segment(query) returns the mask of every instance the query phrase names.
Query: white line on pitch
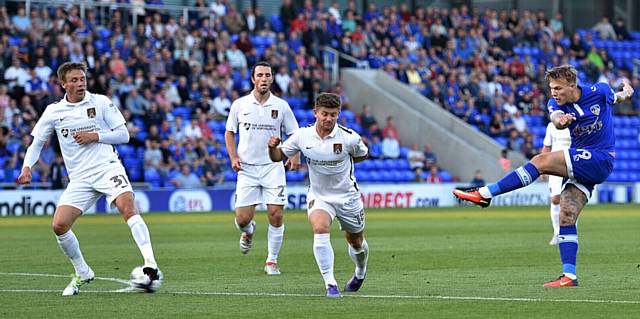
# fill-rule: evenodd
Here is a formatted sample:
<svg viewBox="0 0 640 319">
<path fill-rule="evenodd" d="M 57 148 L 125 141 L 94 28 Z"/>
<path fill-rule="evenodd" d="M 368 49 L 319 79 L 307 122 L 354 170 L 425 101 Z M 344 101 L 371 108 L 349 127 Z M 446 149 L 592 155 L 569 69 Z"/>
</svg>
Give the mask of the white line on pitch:
<svg viewBox="0 0 640 319">
<path fill-rule="evenodd" d="M 4 275 L 5 276 L 20 276 L 43 277 L 48 277 L 65 278 L 69 278 L 72 276 L 68 275 L 48 274 L 26 273 L 12 273 L 0 272 L 0 276 Z M 130 281 L 117 278 L 103 277 L 94 277 L 94 279 L 99 280 L 115 282 L 124 284 L 129 286 L 129 282 Z"/>
<path fill-rule="evenodd" d="M 622 300 L 579 299 L 552 299 L 505 297 L 454 296 L 424 295 L 425 296 L 407 295 L 367 295 L 347 294 L 343 297 L 373 299 L 410 299 L 425 300 L 429 299 L 438 300 L 481 301 L 508 301 L 525 302 L 582 303 L 609 304 L 640 304 L 640 301 Z M 274 293 L 248 292 L 206 292 L 184 291 L 162 291 L 161 293 L 167 294 L 190 295 L 213 296 L 240 296 L 244 297 L 249 296 L 274 297 L 322 297 L 325 295 L 317 294 Z M 61 290 L 33 289 L 0 289 L 0 292 L 15 293 L 59 293 Z M 11 276 L 32 276 L 47 277 L 68 278 L 69 276 L 53 274 L 11 273 L 0 272 L 0 275 Z M 128 288 L 113 290 L 82 290 L 83 293 L 115 293 L 130 292 L 132 291 Z M 105 277 L 95 277 L 96 279 L 123 283 L 129 285 L 128 281 L 122 279 Z"/>
</svg>

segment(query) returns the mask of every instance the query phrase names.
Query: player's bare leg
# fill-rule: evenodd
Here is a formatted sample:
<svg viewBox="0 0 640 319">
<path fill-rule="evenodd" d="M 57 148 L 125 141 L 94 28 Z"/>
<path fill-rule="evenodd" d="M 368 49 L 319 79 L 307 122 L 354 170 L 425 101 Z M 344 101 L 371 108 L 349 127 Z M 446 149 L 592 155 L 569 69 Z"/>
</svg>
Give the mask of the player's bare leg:
<svg viewBox="0 0 640 319">
<path fill-rule="evenodd" d="M 334 252 L 331 245 L 330 236 L 330 231 L 332 220 L 331 215 L 327 212 L 319 209 L 312 212 L 308 218 L 313 230 L 314 236 L 313 248 L 316 261 L 325 283 L 325 287 L 327 291 L 327 297 L 341 297 L 334 275 Z"/>
<path fill-rule="evenodd" d="M 138 214 L 138 211 L 135 205 L 134 196 L 132 192 L 127 192 L 119 195 L 114 201 L 114 203 L 130 228 L 134 239 L 144 259 L 144 265 L 143 272 L 152 280 L 159 280 L 158 267 L 154 255 L 148 228 L 141 215 Z"/>
<path fill-rule="evenodd" d="M 253 241 L 253 236 L 255 229 L 255 223 L 253 220 L 255 213 L 255 205 L 249 205 L 251 206 L 236 207 L 236 211 L 235 224 L 238 229 L 242 232 L 239 243 L 241 253 L 247 254 L 252 247 Z"/>
<path fill-rule="evenodd" d="M 563 274 L 556 280 L 548 283 L 543 286 L 548 287 L 566 287 L 577 286 L 578 282 L 576 274 L 576 260 L 578 248 L 578 238 L 576 225 L 580 212 L 586 204 L 588 200 L 584 193 L 578 189 L 574 184 L 567 184 L 561 194 L 560 199 L 560 232 L 558 236 L 560 255 L 563 265 Z"/>
<path fill-rule="evenodd" d="M 357 233 L 353 233 L 345 232 L 345 236 L 348 243 L 348 248 L 349 254 L 356 266 L 354 275 L 345 286 L 345 291 L 349 291 L 354 292 L 359 290 L 363 283 L 366 275 L 368 260 L 368 253 L 369 251 L 367 242 L 364 237 L 364 231 Z"/>
<path fill-rule="evenodd" d="M 554 231 L 553 236 L 549 243 L 551 245 L 557 245 L 558 243 L 559 228 L 560 224 L 559 225 L 560 205 L 560 195 L 551 196 L 550 213 L 550 217 Z"/>
<path fill-rule="evenodd" d="M 284 232 L 285 229 L 283 223 L 283 213 L 284 205 L 277 205 L 267 204 L 269 225 L 268 234 L 268 254 L 264 269 L 265 273 L 269 275 L 278 275 L 281 273 L 278 265 L 278 255 L 283 242 Z"/>
<path fill-rule="evenodd" d="M 95 276 L 92 270 L 85 261 L 81 252 L 77 238 L 71 229 L 77 218 L 82 214 L 81 210 L 75 207 L 67 205 L 62 205 L 57 207 L 53 218 L 52 227 L 56 237 L 59 246 L 67 257 L 69 258 L 75 269 L 75 273 L 71 281 L 63 291 L 63 296 L 77 295 L 79 290 L 82 285 L 91 281 Z"/>
</svg>

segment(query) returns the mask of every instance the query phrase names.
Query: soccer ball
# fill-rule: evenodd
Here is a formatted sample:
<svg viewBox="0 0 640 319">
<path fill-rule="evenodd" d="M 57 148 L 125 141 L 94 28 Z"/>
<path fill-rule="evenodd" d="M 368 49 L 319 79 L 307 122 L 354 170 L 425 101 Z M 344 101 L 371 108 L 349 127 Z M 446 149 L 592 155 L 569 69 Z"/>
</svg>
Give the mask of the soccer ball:
<svg viewBox="0 0 640 319">
<path fill-rule="evenodd" d="M 152 280 L 143 270 L 144 266 L 137 266 L 132 270 L 130 278 L 130 284 L 134 291 L 151 293 L 156 292 L 161 287 L 163 279 L 163 274 L 158 268 L 158 279 Z"/>
</svg>

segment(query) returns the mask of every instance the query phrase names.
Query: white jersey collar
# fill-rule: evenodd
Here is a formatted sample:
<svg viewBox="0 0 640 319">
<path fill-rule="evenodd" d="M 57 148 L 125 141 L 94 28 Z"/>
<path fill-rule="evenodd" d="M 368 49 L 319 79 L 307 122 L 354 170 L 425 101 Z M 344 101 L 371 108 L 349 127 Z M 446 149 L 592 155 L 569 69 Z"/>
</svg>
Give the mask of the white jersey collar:
<svg viewBox="0 0 640 319">
<path fill-rule="evenodd" d="M 269 93 L 269 98 L 264 102 L 266 103 L 262 104 L 257 100 L 255 95 L 254 94 L 255 89 L 250 92 L 250 94 L 254 104 L 264 107 L 273 105 L 274 103 L 273 98 L 274 100 L 274 96 L 272 92 L 270 90 Z"/>
<path fill-rule="evenodd" d="M 62 103 L 67 106 L 77 106 L 87 102 L 90 100 L 91 93 L 85 90 L 85 94 L 83 99 L 81 101 L 74 103 L 69 102 L 67 99 L 67 95 L 66 92 L 62 100 Z"/>
<path fill-rule="evenodd" d="M 328 138 L 334 138 L 337 133 L 339 128 L 337 122 L 334 126 L 334 127 L 327 137 Z M 316 121 L 314 124 L 313 129 L 314 127 L 314 135 L 319 138 L 318 139 L 322 140 L 322 137 L 318 134 L 317 127 L 318 122 Z"/>
</svg>

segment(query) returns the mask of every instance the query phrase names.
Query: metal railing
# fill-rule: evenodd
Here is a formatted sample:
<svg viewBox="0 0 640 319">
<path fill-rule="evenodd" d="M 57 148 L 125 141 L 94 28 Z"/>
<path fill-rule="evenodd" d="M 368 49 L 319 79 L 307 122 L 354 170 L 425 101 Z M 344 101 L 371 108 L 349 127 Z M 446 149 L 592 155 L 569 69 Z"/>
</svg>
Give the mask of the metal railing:
<svg viewBox="0 0 640 319">
<path fill-rule="evenodd" d="M 353 64 L 353 66 L 357 68 L 368 69 L 370 68 L 369 62 L 365 60 L 360 60 L 354 57 L 347 54 L 341 52 L 328 46 L 324 46 L 322 49 L 323 62 L 325 69 L 329 75 L 331 85 L 335 85 L 339 80 L 340 63 L 340 59 L 343 59 Z"/>
</svg>

